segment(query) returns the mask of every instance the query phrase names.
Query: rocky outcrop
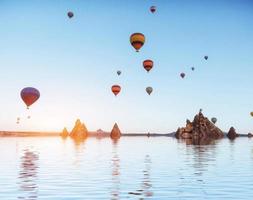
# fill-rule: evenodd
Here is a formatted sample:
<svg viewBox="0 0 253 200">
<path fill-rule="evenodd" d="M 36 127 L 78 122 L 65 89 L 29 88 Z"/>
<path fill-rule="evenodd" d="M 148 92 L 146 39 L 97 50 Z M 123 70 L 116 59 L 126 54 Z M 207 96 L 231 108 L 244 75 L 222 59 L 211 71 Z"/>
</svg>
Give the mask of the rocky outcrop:
<svg viewBox="0 0 253 200">
<path fill-rule="evenodd" d="M 193 121 L 191 123 L 191 121 L 187 119 L 185 127 L 179 128 L 178 129 L 175 134 L 176 138 L 181 139 L 185 139 L 194 141 L 191 143 L 195 144 L 198 144 L 202 142 L 200 141 L 208 141 L 212 139 L 219 139 L 224 137 L 224 136 L 223 132 L 210 121 L 209 120 L 209 119 L 202 114 L 201 109 L 200 112 L 195 116 Z"/>
<path fill-rule="evenodd" d="M 70 134 L 71 137 L 76 138 L 86 138 L 88 135 L 88 131 L 85 125 L 78 119 L 77 119 L 75 123 L 75 125 Z"/>
<path fill-rule="evenodd" d="M 117 124 L 118 123 L 115 123 L 112 130 L 111 131 L 110 137 L 113 139 L 119 139 L 121 136 L 121 132 Z"/>
<path fill-rule="evenodd" d="M 63 137 L 68 137 L 69 136 L 69 132 L 67 131 L 66 126 L 61 133 L 60 136 Z"/>
<path fill-rule="evenodd" d="M 236 132 L 234 127 L 231 127 L 229 130 L 229 131 L 227 135 L 228 138 L 232 140 L 239 136 Z"/>
</svg>

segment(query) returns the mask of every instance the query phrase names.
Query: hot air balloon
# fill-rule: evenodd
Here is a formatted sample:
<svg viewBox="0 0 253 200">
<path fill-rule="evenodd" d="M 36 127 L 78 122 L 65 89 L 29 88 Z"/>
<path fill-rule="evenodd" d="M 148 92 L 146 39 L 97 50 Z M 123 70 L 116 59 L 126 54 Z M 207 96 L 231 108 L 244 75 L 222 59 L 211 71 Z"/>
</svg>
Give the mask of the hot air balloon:
<svg viewBox="0 0 253 200">
<path fill-rule="evenodd" d="M 193 67 L 191 67 L 191 70 L 194 71 L 196 69 Z"/>
<path fill-rule="evenodd" d="M 151 60 L 144 60 L 143 62 L 143 66 L 148 73 L 153 67 L 153 61 Z"/>
<path fill-rule="evenodd" d="M 185 77 L 185 73 L 181 73 L 180 75 L 182 79 L 183 78 Z"/>
<path fill-rule="evenodd" d="M 141 33 L 133 33 L 130 37 L 130 42 L 132 46 L 136 49 L 136 52 L 139 52 L 139 49 L 144 45 L 145 41 L 145 36 Z"/>
<path fill-rule="evenodd" d="M 67 13 L 67 14 L 69 18 L 72 18 L 74 15 L 74 13 L 70 11 Z"/>
<path fill-rule="evenodd" d="M 250 114 L 253 118 L 253 112 L 250 112 Z"/>
<path fill-rule="evenodd" d="M 21 120 L 20 119 L 20 117 L 17 117 L 17 121 Z"/>
<path fill-rule="evenodd" d="M 117 72 L 118 75 L 121 75 L 121 71 L 119 69 Z"/>
<path fill-rule="evenodd" d="M 152 93 L 153 89 L 152 87 L 148 87 L 147 86 L 146 91 L 149 95 Z"/>
<path fill-rule="evenodd" d="M 30 119 L 31 117 L 32 116 L 27 116 L 27 119 Z"/>
<path fill-rule="evenodd" d="M 118 85 L 114 85 L 111 87 L 111 90 L 114 94 L 116 97 L 121 90 L 121 87 Z"/>
<path fill-rule="evenodd" d="M 211 121 L 215 124 L 217 122 L 217 118 L 213 117 L 212 119 L 211 117 Z"/>
<path fill-rule="evenodd" d="M 38 100 L 40 96 L 40 92 L 35 88 L 31 87 L 27 87 L 23 89 L 22 90 L 20 94 L 22 99 L 27 106 L 27 110 L 28 109 L 30 105 L 31 105 Z"/>
<path fill-rule="evenodd" d="M 153 14 L 156 10 L 156 6 L 151 6 L 150 9 L 150 10 Z"/>
<path fill-rule="evenodd" d="M 208 56 L 204 56 L 204 59 L 207 60 L 208 60 Z"/>
</svg>

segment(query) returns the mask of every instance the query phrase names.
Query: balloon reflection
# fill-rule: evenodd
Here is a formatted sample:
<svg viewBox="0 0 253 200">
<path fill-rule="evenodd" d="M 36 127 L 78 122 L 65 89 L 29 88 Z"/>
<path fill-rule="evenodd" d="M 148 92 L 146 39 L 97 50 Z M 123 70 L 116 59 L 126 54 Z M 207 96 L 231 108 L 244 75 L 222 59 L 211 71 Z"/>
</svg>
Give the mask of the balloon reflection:
<svg viewBox="0 0 253 200">
<path fill-rule="evenodd" d="M 20 191 L 24 192 L 24 196 L 17 197 L 20 199 L 35 200 L 36 200 L 38 196 L 37 195 L 38 190 L 38 186 L 36 182 L 37 180 L 38 166 L 38 162 L 39 158 L 38 154 L 26 149 L 25 151 L 24 149 L 24 154 L 21 158 L 21 162 L 19 175 L 20 185 Z"/>
<path fill-rule="evenodd" d="M 127 193 L 135 196 L 146 197 L 151 197 L 153 196 L 153 192 L 151 191 L 152 185 L 150 177 L 151 166 L 152 162 L 150 156 L 148 155 L 146 155 L 144 161 L 145 169 L 141 172 L 143 172 L 143 178 L 139 189 L 134 192 Z M 144 198 L 139 198 L 142 199 Z"/>
</svg>

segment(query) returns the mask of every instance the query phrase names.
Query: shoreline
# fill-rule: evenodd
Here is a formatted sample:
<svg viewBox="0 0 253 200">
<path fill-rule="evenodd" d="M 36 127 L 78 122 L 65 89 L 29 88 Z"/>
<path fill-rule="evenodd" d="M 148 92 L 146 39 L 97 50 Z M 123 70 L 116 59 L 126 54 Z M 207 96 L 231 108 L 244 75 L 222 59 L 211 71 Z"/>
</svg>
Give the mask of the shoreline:
<svg viewBox="0 0 253 200">
<path fill-rule="evenodd" d="M 56 137 L 56 136 L 60 137 L 61 132 L 38 132 L 30 131 L 32 132 L 18 131 L 0 131 L 0 137 L 49 137 Z M 122 136 L 127 137 L 136 137 L 140 136 L 151 137 L 174 137 L 174 133 L 159 134 L 153 133 L 148 134 L 146 133 L 122 133 L 121 137 Z M 89 132 L 88 137 L 110 137 L 110 132 L 106 132 L 102 135 L 96 132 Z"/>
<path fill-rule="evenodd" d="M 57 137 L 55 136 L 60 137 L 61 132 L 39 132 L 33 131 L 29 132 L 23 131 L 0 131 L 0 137 Z M 165 134 L 159 133 L 122 133 L 121 137 L 175 137 L 175 132 L 171 132 L 173 133 L 163 133 Z M 100 137 L 98 138 L 110 137 L 110 132 L 106 132 L 102 135 L 96 132 L 94 132 L 90 131 L 88 137 Z M 248 137 L 248 135 L 246 134 L 238 134 L 238 137 Z M 224 133 L 224 138 L 227 138 L 227 133 Z"/>
</svg>

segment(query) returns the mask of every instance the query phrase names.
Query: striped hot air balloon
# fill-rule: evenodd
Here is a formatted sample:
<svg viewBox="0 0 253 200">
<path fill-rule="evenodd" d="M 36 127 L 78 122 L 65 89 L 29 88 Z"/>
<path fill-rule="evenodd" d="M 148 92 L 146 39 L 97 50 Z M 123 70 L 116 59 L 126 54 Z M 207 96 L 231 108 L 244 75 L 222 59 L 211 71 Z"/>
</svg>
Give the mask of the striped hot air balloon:
<svg viewBox="0 0 253 200">
<path fill-rule="evenodd" d="M 153 61 L 151 60 L 144 60 L 143 62 L 143 66 L 146 71 L 149 72 L 153 67 Z"/>
<path fill-rule="evenodd" d="M 130 42 L 132 46 L 136 49 L 136 52 L 139 52 L 140 48 L 144 45 L 145 41 L 145 36 L 141 33 L 133 33 L 130 37 Z"/>
<path fill-rule="evenodd" d="M 113 85 L 111 88 L 111 90 L 114 94 L 116 96 L 120 93 L 121 89 L 122 88 L 118 85 Z"/>
</svg>

